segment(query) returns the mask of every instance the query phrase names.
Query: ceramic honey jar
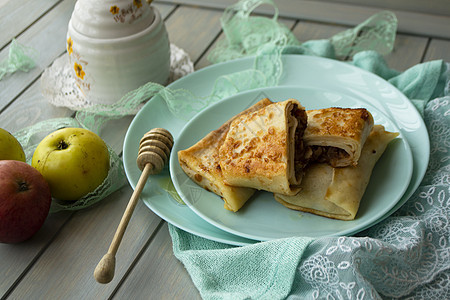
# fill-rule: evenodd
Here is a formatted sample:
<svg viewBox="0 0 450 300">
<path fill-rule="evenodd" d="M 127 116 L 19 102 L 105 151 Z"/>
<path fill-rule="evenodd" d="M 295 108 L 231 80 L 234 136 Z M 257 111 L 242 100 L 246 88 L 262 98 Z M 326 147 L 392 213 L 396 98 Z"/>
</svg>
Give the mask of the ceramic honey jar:
<svg viewBox="0 0 450 300">
<path fill-rule="evenodd" d="M 67 48 L 69 59 L 77 85 L 90 102 L 97 104 L 113 104 L 129 92 L 148 82 L 163 84 L 167 83 L 170 71 L 170 44 L 165 25 L 158 10 L 144 0 L 78 0 L 69 22 L 67 36 Z"/>
</svg>

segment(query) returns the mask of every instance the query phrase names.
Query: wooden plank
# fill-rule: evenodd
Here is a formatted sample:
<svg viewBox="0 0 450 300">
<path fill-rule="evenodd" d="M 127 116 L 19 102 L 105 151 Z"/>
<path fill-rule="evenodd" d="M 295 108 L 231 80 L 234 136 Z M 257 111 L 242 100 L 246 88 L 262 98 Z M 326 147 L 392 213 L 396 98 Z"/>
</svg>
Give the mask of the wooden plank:
<svg viewBox="0 0 450 300">
<path fill-rule="evenodd" d="M 305 0 L 277 0 L 276 4 L 282 17 L 312 21 L 317 21 L 327 23 L 332 23 L 351 26 L 355 26 L 376 13 L 386 8 L 380 7 L 374 7 L 341 3 L 334 3 L 325 1 Z M 397 9 L 391 9 L 396 15 L 399 21 L 398 32 L 450 39 L 450 32 L 448 29 L 450 26 L 450 16 L 444 15 L 429 14 L 422 12 L 414 12 Z M 179 3 L 219 9 L 224 9 L 237 2 L 233 0 L 213 0 L 209 1 L 201 0 L 159 0 L 160 2 L 180 4 Z M 273 14 L 272 7 L 262 6 L 256 9 L 255 12 L 262 13 Z M 448 9 L 448 4 L 443 9 Z"/>
<path fill-rule="evenodd" d="M 425 57 L 424 56 L 424 61 L 427 61 L 439 59 L 443 59 L 445 62 L 450 63 L 450 41 L 446 40 L 436 39 L 432 39 L 427 49 Z"/>
<path fill-rule="evenodd" d="M 221 13 L 217 11 L 208 10 L 200 8 L 184 7 L 183 6 L 176 9 L 175 11 L 166 22 L 166 26 L 168 31 L 170 41 L 187 52 L 193 62 L 196 62 L 201 56 L 207 47 L 220 32 L 220 21 Z"/>
<path fill-rule="evenodd" d="M 49 215 L 49 216 L 41 229 L 32 239 L 17 245 L 10 245 L 0 244 L 0 257 L 2 258 L 2 267 L 0 271 L 0 295 L 4 295 L 25 275 L 29 268 L 39 257 L 71 216 L 72 212 L 62 212 Z M 0 121 L 1 127 L 13 132 L 30 125 L 39 120 L 42 120 L 51 115 L 56 115 L 60 116 L 70 114 L 67 109 L 63 109 L 51 107 L 43 98 L 40 93 L 38 87 L 38 83 L 34 82 L 29 90 L 22 94 L 23 105 L 11 106 L 0 115 Z M 0 82 L 1 93 L 0 108 L 11 100 L 33 81 L 37 74 L 40 74 L 40 70 L 35 70 L 32 74 L 19 72 L 9 77 L 5 78 Z M 51 13 L 42 19 L 40 23 L 32 27 L 31 34 L 23 34 L 23 38 L 18 38 L 19 42 L 28 41 L 32 38 L 34 33 L 38 36 L 34 42 L 36 46 L 39 37 L 45 40 L 44 35 L 39 34 L 40 29 L 43 33 L 48 33 L 44 29 L 52 19 L 55 19 L 55 27 L 60 26 L 59 19 L 68 14 L 68 9 L 72 9 L 73 5 L 75 1 L 67 1 L 56 7 L 54 13 Z M 23 7 L 17 5 L 13 0 L 3 6 L 2 12 L 7 12 L 13 8 L 6 6 L 14 3 L 14 6 L 20 7 L 23 16 Z M 28 17 L 39 18 L 35 13 L 31 12 L 22 17 L 32 23 Z M 49 0 L 44 3 L 30 1 L 41 8 L 45 8 Z M 65 42 L 56 53 L 60 54 L 65 48 Z M 18 17 L 14 22 L 18 22 L 17 28 L 18 30 L 22 20 Z M 45 45 L 41 50 L 52 49 L 52 45 Z M 4 49 L 1 53 L 3 58 L 7 53 L 8 49 Z M 51 61 L 47 58 L 46 65 Z M 44 59 L 49 57 L 41 55 Z M 25 105 L 29 106 L 25 110 Z M 3 259 L 7 257 L 11 259 Z"/>
<path fill-rule="evenodd" d="M 93 276 L 94 269 L 102 257 L 106 253 L 132 192 L 131 188 L 125 187 L 93 207 L 76 212 L 59 233 L 55 239 L 23 278 L 20 285 L 11 293 L 11 299 L 33 299 L 37 295 L 44 299 L 104 299 L 108 298 L 125 275 L 155 230 L 162 221 L 141 202 L 138 203 L 124 236 L 116 256 L 116 266 L 114 279 L 108 284 L 103 285 L 96 282 Z"/>
<path fill-rule="evenodd" d="M 292 31 L 299 41 L 302 43 L 312 40 L 316 40 L 327 39 L 331 38 L 332 36 L 350 28 L 346 26 L 325 24 L 321 23 L 304 21 L 299 21 L 295 27 Z"/>
<path fill-rule="evenodd" d="M 0 243 L 0 258 L 1 262 L 0 275 L 0 299 L 6 297 L 10 290 L 14 289 L 15 284 L 19 283 L 22 276 L 25 275 L 29 267 L 31 267 L 34 261 L 39 259 L 40 255 L 44 252 L 47 246 L 51 243 L 53 238 L 58 235 L 59 230 L 71 216 L 72 212 L 63 212 L 49 215 L 43 226 L 31 239 L 18 244 L 4 244 Z"/>
<path fill-rule="evenodd" d="M 14 38 L 18 36 L 22 32 L 29 26 L 43 15 L 57 3 L 61 0 L 42 0 L 38 1 L 30 0 L 21 0 L 20 3 L 12 0 L 8 0 L 1 4 L 0 10 L 1 30 L 2 34 L 0 36 L 0 49 L 1 49 Z"/>
<path fill-rule="evenodd" d="M 0 9 L 8 7 L 6 5 L 11 1 L 9 0 L 0 0 Z"/>
<path fill-rule="evenodd" d="M 401 11 L 392 11 L 396 14 L 398 21 L 398 32 L 423 36 L 450 39 L 450 30 L 448 30 L 450 27 L 450 17 L 446 16 L 434 15 L 422 13 L 409 12 Z"/>
<path fill-rule="evenodd" d="M 13 100 L 26 88 L 37 79 L 45 68 L 52 63 L 54 59 L 61 55 L 66 50 L 66 39 L 67 25 L 71 15 L 76 0 L 65 0 L 58 5 L 41 19 L 35 23 L 25 32 L 18 37 L 17 41 L 22 44 L 36 50 L 39 55 L 36 67 L 27 73 L 19 71 L 11 75 L 4 78 L 0 82 L 0 111 Z M 8 56 L 9 46 L 0 51 L 0 61 L 4 59 Z"/>
<path fill-rule="evenodd" d="M 426 48 L 428 38 L 401 34 L 398 34 L 395 42 L 393 51 L 385 56 L 386 64 L 391 68 L 400 71 L 404 71 L 409 68 L 421 62 L 421 59 Z"/>
<path fill-rule="evenodd" d="M 157 8 L 160 13 L 162 18 L 165 19 L 166 19 L 169 14 L 173 12 L 172 11 L 177 7 L 174 5 L 162 3 L 152 3 L 153 6 Z"/>
<path fill-rule="evenodd" d="M 57 107 L 50 104 L 46 98 L 41 94 L 40 87 L 40 81 L 36 81 L 8 107 L 0 114 L 0 121 L 1 127 L 13 133 L 19 130 L 32 125 L 38 122 L 52 118 L 59 117 L 68 117 L 73 115 L 73 111 L 63 107 Z"/>
<path fill-rule="evenodd" d="M 51 240 L 65 224 L 72 214 L 70 211 L 50 215 L 43 227 L 31 240 L 19 245 L 8 245 L 0 244 L 0 257 L 10 257 L 11 259 L 3 260 L 0 277 L 4 279 L 0 281 L 0 295 L 4 295 L 23 276 L 30 279 L 26 274 L 30 265 L 44 253 Z M 54 107 L 47 102 L 40 92 L 38 79 L 6 109 L 0 116 L 0 123 L 2 127 L 12 132 L 46 119 L 72 115 L 71 111 L 65 108 Z M 107 226 L 99 236 L 92 239 L 99 246 L 96 250 L 98 254 L 94 259 L 99 260 L 107 249 L 107 245 L 112 239 L 116 224 L 114 222 L 119 220 L 129 196 L 131 192 L 131 188 L 125 188 L 125 194 L 121 199 L 122 205 L 112 213 L 110 209 L 104 212 L 105 216 L 100 216 L 98 220 L 109 219 L 112 226 Z M 146 214 L 151 214 L 148 209 L 141 204 L 137 209 L 141 210 L 141 220 L 148 224 L 152 219 L 157 225 L 160 220 L 154 215 L 149 219 Z M 66 17 L 70 16 L 67 12 L 72 9 L 67 0 L 64 6 L 59 6 L 50 14 L 50 18 L 55 18 L 55 14 L 61 17 L 62 12 L 66 12 Z M 123 250 L 118 256 L 118 264 L 123 263 L 121 269 L 126 270 L 129 262 L 122 258 L 132 259 L 134 255 L 125 255 Z M 174 9 L 173 5 L 158 4 L 157 6 L 164 18 Z M 62 40 L 61 47 L 54 53 L 59 54 L 65 50 L 65 29 L 60 31 L 54 30 L 53 34 L 59 33 Z M 64 227 L 64 231 L 69 235 L 75 234 L 78 230 L 72 230 L 79 225 L 72 226 Z M 130 226 L 129 231 L 141 232 L 141 223 L 135 227 Z M 88 269 L 86 278 L 93 282 L 94 280 L 92 276 L 93 269 Z M 119 134 L 115 130 L 108 135 L 123 138 L 124 134 Z M 121 140 L 113 147 L 120 151 L 122 147 Z M 97 264 L 96 260 L 89 265 L 84 265 L 84 268 L 91 268 Z M 129 237 L 128 243 L 134 243 L 132 236 L 139 236 L 132 233 Z M 60 259 L 69 262 L 74 258 L 68 259 L 61 254 Z M 34 296 L 34 291 L 32 287 L 26 293 L 31 293 L 29 298 Z M 83 245 L 80 241 L 74 240 L 75 245 Z M 55 288 L 54 293 L 63 292 L 63 290 Z M 40 27 L 45 29 L 50 24 L 45 24 Z M 67 283 L 73 282 L 73 278 L 68 278 Z M 85 253 L 85 257 L 93 257 L 89 253 Z M 40 66 L 45 67 L 51 59 Z M 97 224 L 90 222 L 91 226 L 97 227 Z M 19 294 L 24 291 L 19 290 L 13 292 Z M 117 126 L 126 130 L 127 126 Z M 81 283 L 77 288 L 84 289 Z M 56 257 L 51 254 L 50 261 Z M 49 280 L 54 280 L 50 273 Z M 71 294 L 74 299 L 79 297 Z M 17 81 L 17 77 L 10 81 Z M 40 270 L 39 263 L 36 270 Z M 108 199 L 115 198 L 111 195 Z M 116 278 L 121 278 L 119 273 Z M 144 237 L 142 244 L 146 242 Z M 20 285 L 21 288 L 28 285 Z M 59 23 L 55 21 L 57 27 Z M 78 215 L 83 214 L 79 211 Z"/>
<path fill-rule="evenodd" d="M 177 260 L 173 253 L 171 238 L 168 231 L 167 224 L 165 224 L 158 233 L 153 241 L 134 268 L 133 272 L 129 275 L 113 297 L 119 299 L 175 299 L 201 299 L 201 298 L 190 277 L 181 262 Z"/>
<path fill-rule="evenodd" d="M 450 16 L 450 2 L 447 0 L 429 0 L 425 1 L 421 0 L 398 0 L 394 1 L 390 0 L 379 0 L 375 1 L 371 0 L 315 0 L 319 1 L 337 3 L 342 3 L 346 4 L 373 7 L 385 9 L 391 9 L 408 11 L 415 12 L 421 12 L 429 14 L 444 15 Z"/>
</svg>

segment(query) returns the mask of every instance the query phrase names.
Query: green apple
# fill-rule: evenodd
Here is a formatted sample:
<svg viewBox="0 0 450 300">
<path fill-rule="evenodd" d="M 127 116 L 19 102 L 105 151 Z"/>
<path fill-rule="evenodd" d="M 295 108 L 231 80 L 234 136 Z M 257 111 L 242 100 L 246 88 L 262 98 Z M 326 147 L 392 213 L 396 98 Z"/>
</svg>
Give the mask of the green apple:
<svg viewBox="0 0 450 300">
<path fill-rule="evenodd" d="M 0 128 L 0 160 L 15 160 L 25 162 L 26 160 L 25 154 L 23 149 L 21 145 L 13 135 L 4 129 Z"/>
<path fill-rule="evenodd" d="M 50 134 L 43 139 L 36 148 L 32 158 L 32 166 L 38 170 L 48 182 L 53 197 L 60 200 L 69 201 L 73 201 L 78 199 L 93 191 L 101 184 L 107 176 L 109 170 L 110 160 L 108 149 L 104 141 L 96 134 L 86 129 L 80 128 L 62 128 Z"/>
</svg>

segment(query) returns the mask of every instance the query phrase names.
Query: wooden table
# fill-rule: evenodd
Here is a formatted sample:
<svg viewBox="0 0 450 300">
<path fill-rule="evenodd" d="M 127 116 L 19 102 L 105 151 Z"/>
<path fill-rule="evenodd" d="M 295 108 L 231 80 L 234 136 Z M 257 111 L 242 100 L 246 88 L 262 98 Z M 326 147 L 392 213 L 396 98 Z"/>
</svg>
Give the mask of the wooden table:
<svg viewBox="0 0 450 300">
<path fill-rule="evenodd" d="M 92 275 L 95 267 L 108 248 L 133 189 L 127 185 L 94 207 L 75 212 L 61 212 L 50 215 L 43 227 L 32 239 L 17 245 L 0 244 L 0 297 L 12 299 L 102 299 L 106 298 L 129 299 L 195 299 L 201 297 L 183 266 L 174 256 L 166 222 L 158 217 L 141 202 L 137 206 L 117 255 L 116 275 L 110 284 L 98 284 Z M 450 60 L 450 6 L 447 0 L 428 1 L 425 7 L 419 7 L 421 1 L 378 1 L 379 7 L 369 1 L 307 1 L 281 0 L 276 2 L 280 10 L 281 21 L 291 28 L 300 41 L 327 38 L 361 22 L 380 10 L 387 8 L 395 12 L 399 20 L 399 29 L 394 51 L 386 57 L 389 66 L 401 71 L 421 62 L 437 59 Z M 40 92 L 40 76 L 44 69 L 65 52 L 67 26 L 76 0 L 24 0 L 20 1 L 0 0 L 0 60 L 4 60 L 8 55 L 11 39 L 16 38 L 19 43 L 33 48 L 40 52 L 36 67 L 28 72 L 17 72 L 0 81 L 0 127 L 12 132 L 46 119 L 57 117 L 73 116 L 74 112 L 69 109 L 51 106 Z M 235 1 L 181 1 L 156 1 L 155 5 L 164 17 L 171 42 L 188 52 L 197 70 L 208 65 L 207 55 L 222 34 L 220 20 L 224 9 Z M 116 151 L 121 152 L 124 136 L 131 118 L 125 118 L 105 139 Z M 262 6 L 257 12 L 270 15 L 273 9 Z"/>
</svg>

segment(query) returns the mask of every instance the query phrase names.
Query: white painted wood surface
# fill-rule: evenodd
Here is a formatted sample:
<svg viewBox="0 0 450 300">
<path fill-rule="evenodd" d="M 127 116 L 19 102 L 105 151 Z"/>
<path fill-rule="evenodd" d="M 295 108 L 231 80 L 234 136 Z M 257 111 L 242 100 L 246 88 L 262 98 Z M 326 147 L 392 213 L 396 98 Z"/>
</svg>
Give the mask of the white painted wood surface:
<svg viewBox="0 0 450 300">
<path fill-rule="evenodd" d="M 82 211 L 57 213 L 50 215 L 43 227 L 31 240 L 17 245 L 0 244 L 0 298 L 17 299 L 196 299 L 201 298 L 183 266 L 173 255 L 171 242 L 166 223 L 151 211 L 141 202 L 137 205 L 117 254 L 116 274 L 113 281 L 106 285 L 98 284 L 93 277 L 94 268 L 108 248 L 132 191 L 128 185 L 98 204 Z M 0 127 L 13 132 L 49 118 L 72 116 L 74 112 L 69 109 L 51 106 L 40 92 L 39 79 L 44 69 L 65 52 L 67 24 L 76 0 L 15 1 L 11 0 L 0 0 L 0 61 L 7 58 L 11 39 L 38 50 L 37 67 L 28 72 L 17 72 L 0 80 Z M 164 17 L 171 41 L 188 52 L 197 69 L 208 66 L 207 55 L 218 39 L 223 37 L 220 25 L 220 18 L 224 8 L 235 1 L 156 1 L 156 5 Z M 333 14 L 317 9 L 315 1 L 298 1 L 282 0 L 276 2 L 279 6 L 283 22 L 290 28 L 300 41 L 327 38 L 366 18 L 378 8 L 365 6 L 370 1 L 364 1 L 355 5 L 356 1 L 320 1 L 334 8 Z M 450 36 L 444 34 L 427 32 L 406 22 L 400 24 L 394 51 L 386 57 L 390 66 L 403 71 L 414 64 L 435 59 L 450 61 Z M 104 139 L 120 153 L 131 116 L 115 123 L 104 132 Z M 410 14 L 425 14 L 419 11 L 398 7 L 394 9 Z M 448 15 L 443 14 L 434 16 L 440 22 L 448 22 Z M 427 30 L 431 30 L 435 25 L 430 25 Z"/>
<path fill-rule="evenodd" d="M 399 21 L 398 32 L 419 35 L 423 35 L 431 37 L 444 38 L 450 38 L 450 2 L 446 0 L 434 0 L 430 1 L 420 0 L 411 0 L 391 1 L 385 0 L 379 1 L 363 0 L 365 1 L 353 0 L 274 0 L 277 6 L 281 17 L 335 24 L 351 26 L 357 25 L 372 15 L 383 10 L 389 10 L 395 13 Z M 196 6 L 205 6 L 217 9 L 223 9 L 235 3 L 235 0 L 212 0 L 208 1 L 202 0 L 163 0 L 168 3 L 179 3 L 188 4 Z M 254 10 L 258 13 L 273 15 L 273 8 L 266 5 L 264 5 Z"/>
</svg>

